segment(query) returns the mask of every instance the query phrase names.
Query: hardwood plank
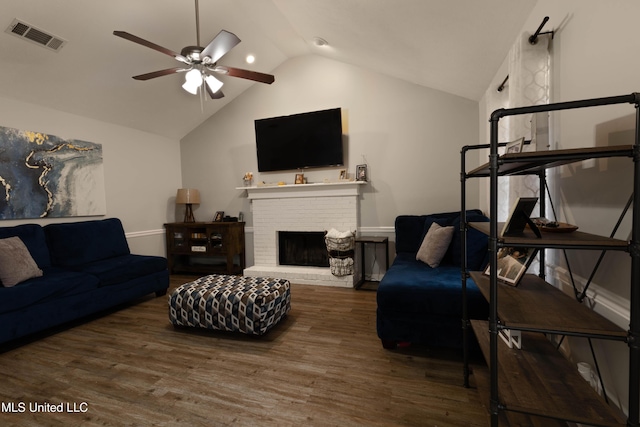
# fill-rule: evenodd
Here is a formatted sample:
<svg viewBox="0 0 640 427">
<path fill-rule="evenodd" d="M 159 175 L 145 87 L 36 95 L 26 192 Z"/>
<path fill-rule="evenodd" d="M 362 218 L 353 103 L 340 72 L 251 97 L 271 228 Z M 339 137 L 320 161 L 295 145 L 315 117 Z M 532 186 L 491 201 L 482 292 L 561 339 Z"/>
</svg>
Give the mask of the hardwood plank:
<svg viewBox="0 0 640 427">
<path fill-rule="evenodd" d="M 463 387 L 461 355 L 456 351 L 413 347 L 391 351 L 382 348 L 375 329 L 376 293 L 340 288 L 293 284 L 292 289 L 292 312 L 266 335 L 258 338 L 235 334 L 187 328 L 175 328 L 169 323 L 167 297 L 146 297 L 134 304 L 68 326 L 4 348 L 0 356 L 0 403 L 87 403 L 87 413 L 20 413 L 0 412 L 0 426 L 120 426 L 124 425 L 211 426 L 227 425 L 264 426 L 338 425 L 343 426 L 486 426 L 486 417 L 475 390 Z M 171 290 L 194 276 L 172 276 Z"/>
</svg>

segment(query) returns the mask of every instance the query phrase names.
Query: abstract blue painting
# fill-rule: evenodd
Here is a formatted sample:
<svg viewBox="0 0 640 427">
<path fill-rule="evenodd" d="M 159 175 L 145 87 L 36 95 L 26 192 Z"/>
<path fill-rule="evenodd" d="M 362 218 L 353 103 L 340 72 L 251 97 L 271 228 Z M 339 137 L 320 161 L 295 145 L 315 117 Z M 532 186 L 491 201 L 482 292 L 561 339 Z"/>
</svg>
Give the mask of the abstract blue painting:
<svg viewBox="0 0 640 427">
<path fill-rule="evenodd" d="M 106 215 L 106 205 L 102 150 L 101 144 L 71 139 L 64 139 L 53 135 L 4 127 L 0 127 L 0 219 L 22 219 Z"/>
</svg>

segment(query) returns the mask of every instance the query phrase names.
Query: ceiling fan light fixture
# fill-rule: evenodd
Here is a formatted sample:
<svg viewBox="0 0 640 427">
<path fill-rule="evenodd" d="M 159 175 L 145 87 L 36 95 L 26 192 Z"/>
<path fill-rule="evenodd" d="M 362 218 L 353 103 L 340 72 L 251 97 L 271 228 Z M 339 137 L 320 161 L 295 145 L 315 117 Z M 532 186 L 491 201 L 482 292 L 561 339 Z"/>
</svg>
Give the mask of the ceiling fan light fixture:
<svg viewBox="0 0 640 427">
<path fill-rule="evenodd" d="M 182 86 L 184 90 L 196 96 L 198 88 L 202 85 L 203 80 L 202 76 L 201 71 L 196 69 L 192 69 L 186 73 L 185 78 L 185 82 Z"/>
<path fill-rule="evenodd" d="M 223 85 L 223 82 L 215 78 L 214 76 L 210 75 L 206 75 L 205 80 L 206 83 L 212 93 L 215 93 L 219 91 Z"/>
</svg>

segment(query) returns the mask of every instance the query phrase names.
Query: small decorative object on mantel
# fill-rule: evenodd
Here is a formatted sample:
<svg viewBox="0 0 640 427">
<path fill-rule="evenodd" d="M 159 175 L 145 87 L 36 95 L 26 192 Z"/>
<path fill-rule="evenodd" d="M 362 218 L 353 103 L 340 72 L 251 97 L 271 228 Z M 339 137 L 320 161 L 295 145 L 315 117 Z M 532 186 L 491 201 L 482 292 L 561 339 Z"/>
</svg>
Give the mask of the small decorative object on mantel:
<svg viewBox="0 0 640 427">
<path fill-rule="evenodd" d="M 246 172 L 243 178 L 244 186 L 249 187 L 252 185 L 253 175 L 253 173 L 251 172 Z"/>
<path fill-rule="evenodd" d="M 340 169 L 339 172 L 339 179 L 340 181 L 344 181 L 348 179 L 347 170 L 348 169 Z"/>
<path fill-rule="evenodd" d="M 304 174 L 302 173 L 297 173 L 295 176 L 295 184 L 304 184 Z"/>
<path fill-rule="evenodd" d="M 222 222 L 224 217 L 224 211 L 217 211 L 215 214 L 214 218 L 214 222 Z"/>
<path fill-rule="evenodd" d="M 365 164 L 360 164 L 362 165 L 357 165 L 356 174 L 356 180 L 359 181 L 366 181 L 368 180 L 368 176 L 367 165 Z"/>
</svg>

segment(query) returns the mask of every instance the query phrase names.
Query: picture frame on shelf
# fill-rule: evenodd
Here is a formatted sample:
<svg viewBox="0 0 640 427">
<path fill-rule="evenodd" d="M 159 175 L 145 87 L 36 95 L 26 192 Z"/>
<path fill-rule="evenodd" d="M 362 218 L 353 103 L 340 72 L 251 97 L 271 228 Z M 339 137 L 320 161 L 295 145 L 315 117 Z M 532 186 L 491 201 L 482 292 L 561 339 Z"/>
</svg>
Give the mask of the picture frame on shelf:
<svg viewBox="0 0 640 427">
<path fill-rule="evenodd" d="M 224 211 L 217 211 L 214 216 L 214 222 L 222 222 L 224 217 Z"/>
<path fill-rule="evenodd" d="M 304 184 L 304 174 L 302 173 L 298 173 L 295 175 L 295 179 L 294 183 L 297 184 Z"/>
<path fill-rule="evenodd" d="M 500 281 L 512 286 L 517 286 L 520 280 L 533 261 L 537 253 L 537 249 L 524 247 L 503 247 L 498 251 L 497 260 L 497 277 Z M 490 276 L 490 265 L 488 265 L 483 273 Z"/>
<path fill-rule="evenodd" d="M 529 225 L 532 231 L 539 237 L 541 237 L 540 231 L 530 217 L 538 201 L 538 197 L 519 197 L 512 206 L 509 216 L 504 224 L 500 234 L 501 237 L 508 236 L 515 236 L 522 235 L 526 226 Z"/>
<path fill-rule="evenodd" d="M 367 181 L 368 179 L 368 169 L 366 164 L 360 164 L 362 165 L 357 165 L 356 170 L 356 180 L 359 181 Z"/>
<path fill-rule="evenodd" d="M 524 143 L 524 137 L 515 140 L 507 143 L 505 150 L 505 154 L 509 154 L 518 153 L 522 152 Z"/>
<path fill-rule="evenodd" d="M 345 168 L 339 170 L 339 178 L 337 178 L 341 181 L 347 180 L 348 176 L 347 173 L 347 169 Z"/>
</svg>

